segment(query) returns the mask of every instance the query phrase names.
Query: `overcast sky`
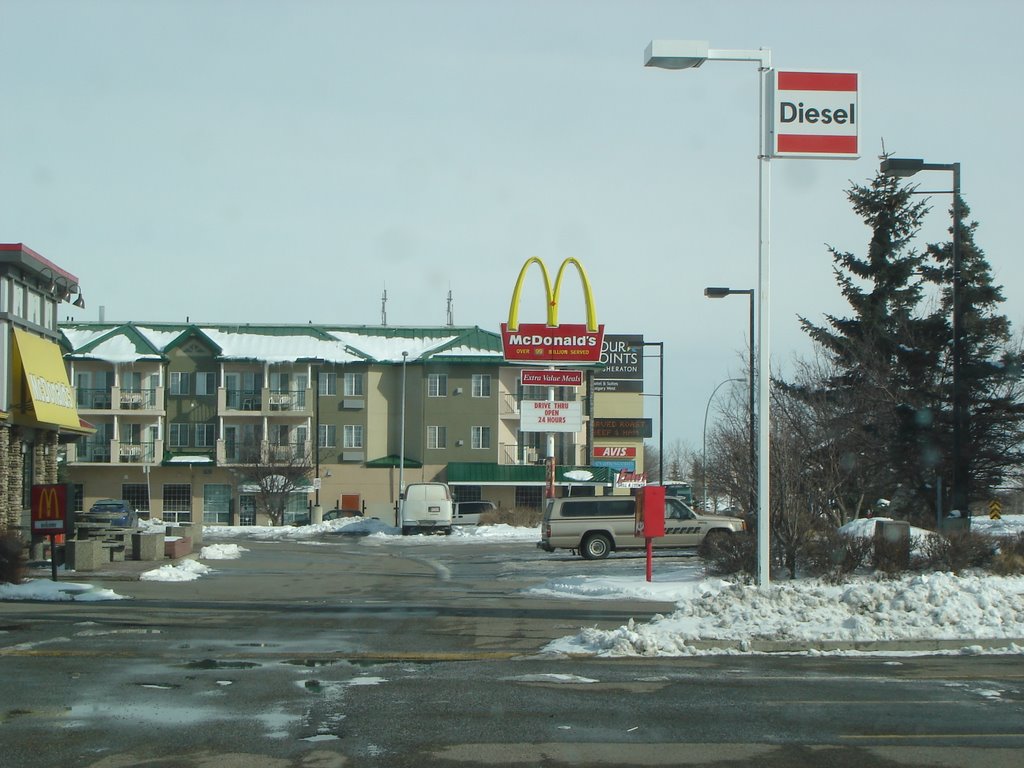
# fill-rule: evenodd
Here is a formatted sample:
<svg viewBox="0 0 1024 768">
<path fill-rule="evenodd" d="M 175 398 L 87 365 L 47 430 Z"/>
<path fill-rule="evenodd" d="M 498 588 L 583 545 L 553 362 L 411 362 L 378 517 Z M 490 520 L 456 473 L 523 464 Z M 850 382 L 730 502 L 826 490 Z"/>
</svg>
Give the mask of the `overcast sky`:
<svg viewBox="0 0 1024 768">
<path fill-rule="evenodd" d="M 844 198 L 847 186 L 873 177 L 881 150 L 938 163 L 962 162 L 963 191 L 1016 331 L 1024 324 L 1018 180 L 1024 175 L 1019 49 L 1024 6 L 1010 0 L 827 3 L 809 2 L 650 1 L 416 2 L 1 0 L 5 63 L 0 69 L 0 241 L 22 242 L 80 277 L 87 309 L 65 306 L 62 316 L 91 320 L 163 321 L 381 324 L 384 290 L 388 325 L 443 325 L 450 290 L 456 323 L 496 330 L 506 317 L 515 278 L 527 257 L 540 256 L 552 270 L 571 255 L 585 264 L 607 333 L 638 333 L 665 344 L 665 439 L 701 448 L 705 408 L 718 382 L 741 374 L 747 343 L 748 298 L 704 299 L 705 285 L 757 286 L 757 77 L 754 63 L 711 62 L 698 70 L 675 72 L 643 68 L 643 49 L 652 38 L 704 39 L 714 48 L 771 49 L 774 67 L 859 72 L 861 157 L 856 160 L 776 160 L 771 163 L 772 363 L 782 372 L 810 348 L 795 319 L 846 311 L 833 279 L 826 244 L 863 254 L 869 235 Z M 949 195 L 934 197 L 922 243 L 947 237 Z M 564 289 L 561 322 L 583 321 L 579 287 L 571 280 Z M 539 322 L 544 316 L 540 298 L 526 298 L 519 319 Z M 920 176 L 922 189 L 949 189 L 950 174 Z M 657 394 L 657 362 L 650 361 L 648 390 Z M 526 294 L 541 293 L 536 272 Z"/>
</svg>

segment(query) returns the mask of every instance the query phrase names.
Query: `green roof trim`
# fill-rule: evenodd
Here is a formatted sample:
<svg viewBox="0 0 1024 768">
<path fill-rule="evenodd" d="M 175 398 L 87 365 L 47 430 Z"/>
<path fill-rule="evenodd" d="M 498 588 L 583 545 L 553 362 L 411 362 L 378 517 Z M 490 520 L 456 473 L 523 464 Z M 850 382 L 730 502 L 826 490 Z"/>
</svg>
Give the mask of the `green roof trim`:
<svg viewBox="0 0 1024 768">
<path fill-rule="evenodd" d="M 488 485 L 502 484 L 507 485 L 546 485 L 546 468 L 542 465 L 500 465 L 495 463 L 475 462 L 451 462 L 447 465 L 446 480 L 451 484 Z M 608 467 L 557 465 L 556 470 L 556 484 L 565 486 L 572 485 L 600 485 L 604 486 L 613 484 L 615 471 Z M 566 477 L 567 472 L 590 473 L 591 479 L 583 480 Z"/>
<path fill-rule="evenodd" d="M 178 335 L 175 339 L 165 346 L 165 351 L 169 351 L 182 345 L 189 340 L 194 338 L 200 341 L 213 351 L 215 356 L 220 356 L 223 351 L 221 347 L 214 342 L 198 327 L 194 325 L 190 325 Z"/>
<path fill-rule="evenodd" d="M 397 468 L 403 462 L 402 457 L 392 454 L 383 457 L 365 462 L 365 467 L 370 468 Z M 417 469 L 422 467 L 422 462 L 406 457 L 404 459 L 404 467 Z"/>
<path fill-rule="evenodd" d="M 75 351 L 78 356 L 86 356 L 97 347 L 115 337 L 124 336 L 134 347 L 136 352 L 141 355 L 150 356 L 166 361 L 166 356 L 154 346 L 136 329 L 132 323 L 128 323 L 113 328 Z"/>
</svg>

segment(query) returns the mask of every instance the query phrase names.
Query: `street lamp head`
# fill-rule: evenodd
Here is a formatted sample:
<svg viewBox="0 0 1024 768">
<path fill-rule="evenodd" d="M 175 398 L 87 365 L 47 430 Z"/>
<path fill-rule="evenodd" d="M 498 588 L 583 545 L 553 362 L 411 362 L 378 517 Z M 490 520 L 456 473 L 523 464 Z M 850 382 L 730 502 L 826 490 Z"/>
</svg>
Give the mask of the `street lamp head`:
<svg viewBox="0 0 1024 768">
<path fill-rule="evenodd" d="M 882 160 L 880 167 L 880 171 L 883 175 L 891 177 L 909 177 L 924 169 L 925 164 L 923 159 L 904 158 L 894 158 L 890 157 Z"/>
<path fill-rule="evenodd" d="M 710 298 L 724 298 L 734 292 L 731 289 L 726 287 L 706 287 L 704 290 L 705 297 Z"/>
<path fill-rule="evenodd" d="M 678 40 L 653 40 L 647 46 L 645 52 L 644 66 L 675 70 L 699 67 L 708 59 L 709 45 L 708 41 Z"/>
</svg>

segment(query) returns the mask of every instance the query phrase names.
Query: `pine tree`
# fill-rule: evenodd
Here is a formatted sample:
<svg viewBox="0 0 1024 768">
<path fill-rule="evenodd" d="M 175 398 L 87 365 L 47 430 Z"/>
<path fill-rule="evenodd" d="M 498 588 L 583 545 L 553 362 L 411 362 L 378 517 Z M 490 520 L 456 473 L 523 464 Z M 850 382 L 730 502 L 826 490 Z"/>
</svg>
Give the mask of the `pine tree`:
<svg viewBox="0 0 1024 768">
<path fill-rule="evenodd" d="M 1005 316 L 997 313 L 999 305 L 1005 301 L 1001 287 L 994 284 L 988 262 L 975 240 L 978 223 L 969 221 L 970 209 L 961 197 L 959 238 L 963 316 L 961 378 L 968 414 L 968 428 L 963 438 L 963 452 L 966 460 L 969 500 L 977 501 L 992 497 L 993 492 L 1024 459 L 1024 394 L 1021 383 L 1023 356 L 1019 345 L 1012 340 L 1010 323 Z M 926 252 L 930 263 L 923 271 L 925 278 L 940 288 L 941 302 L 931 320 L 937 325 L 953 315 L 953 246 L 952 239 L 947 242 L 929 245 Z M 952 324 L 950 320 L 943 372 L 943 401 L 952 403 Z M 952 433 L 952 412 L 949 408 L 944 415 L 943 430 Z M 948 456 L 947 474 L 951 472 L 952 456 Z"/>
<path fill-rule="evenodd" d="M 824 351 L 832 371 L 816 388 L 807 384 L 789 386 L 792 393 L 812 405 L 816 417 L 827 423 L 826 435 L 840 447 L 841 465 L 849 478 L 843 490 L 859 500 L 843 504 L 857 509 L 866 493 L 868 502 L 912 495 L 934 475 L 935 451 L 921 438 L 928 433 L 919 427 L 927 423 L 942 394 L 934 373 L 944 338 L 933 317 L 921 319 L 917 311 L 923 299 L 922 267 L 925 257 L 910 248 L 928 208 L 927 204 L 913 197 L 913 190 L 899 185 L 896 180 L 878 174 L 868 186 L 855 185 L 846 193 L 855 211 L 871 229 L 871 238 L 864 258 L 829 246 L 835 278 L 853 313 L 851 317 L 826 316 L 827 324 L 819 326 L 801 317 L 802 327 Z"/>
</svg>

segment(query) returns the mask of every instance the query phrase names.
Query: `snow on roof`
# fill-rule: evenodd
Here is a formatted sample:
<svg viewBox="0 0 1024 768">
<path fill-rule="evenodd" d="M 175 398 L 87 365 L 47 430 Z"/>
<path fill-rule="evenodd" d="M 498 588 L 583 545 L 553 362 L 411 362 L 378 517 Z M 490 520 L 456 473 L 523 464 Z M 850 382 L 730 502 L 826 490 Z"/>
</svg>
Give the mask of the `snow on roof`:
<svg viewBox="0 0 1024 768">
<path fill-rule="evenodd" d="M 153 354 L 139 351 L 129 334 L 136 333 L 156 349 L 164 352 L 190 328 L 197 330 L 220 348 L 219 358 L 223 360 L 254 360 L 272 363 L 284 363 L 299 360 L 321 360 L 331 363 L 349 363 L 370 360 L 387 363 L 402 363 L 404 351 L 409 362 L 430 357 L 503 357 L 499 351 L 467 343 L 445 350 L 467 332 L 462 328 L 437 329 L 432 336 L 431 329 L 414 329 L 393 334 L 367 330 L 336 328 L 274 326 L 138 325 L 94 325 L 83 323 L 61 328 L 73 351 L 71 357 L 86 357 L 112 363 L 126 363 L 153 358 Z M 79 352 L 108 334 L 108 339 L 85 352 Z"/>
</svg>

